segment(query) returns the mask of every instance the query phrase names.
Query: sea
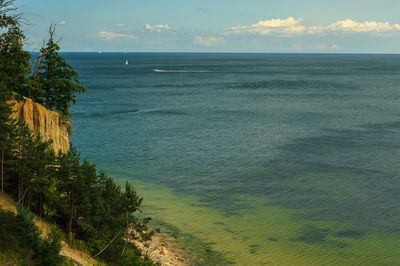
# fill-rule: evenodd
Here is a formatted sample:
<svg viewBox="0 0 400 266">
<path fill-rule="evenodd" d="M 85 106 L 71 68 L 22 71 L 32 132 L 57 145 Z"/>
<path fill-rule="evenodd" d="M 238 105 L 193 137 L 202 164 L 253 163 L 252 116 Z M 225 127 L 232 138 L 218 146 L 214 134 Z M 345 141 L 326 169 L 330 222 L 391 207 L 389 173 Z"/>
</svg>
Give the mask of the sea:
<svg viewBox="0 0 400 266">
<path fill-rule="evenodd" d="M 66 53 L 62 54 L 78 73 L 81 84 L 87 87 L 87 92 L 77 95 L 77 103 L 72 107 L 73 143 L 84 156 L 122 184 L 129 180 L 143 198 L 142 215 L 152 216 L 153 226 L 171 234 L 200 265 L 400 265 L 400 55 L 336 54 L 239 54 L 217 53 Z"/>
</svg>

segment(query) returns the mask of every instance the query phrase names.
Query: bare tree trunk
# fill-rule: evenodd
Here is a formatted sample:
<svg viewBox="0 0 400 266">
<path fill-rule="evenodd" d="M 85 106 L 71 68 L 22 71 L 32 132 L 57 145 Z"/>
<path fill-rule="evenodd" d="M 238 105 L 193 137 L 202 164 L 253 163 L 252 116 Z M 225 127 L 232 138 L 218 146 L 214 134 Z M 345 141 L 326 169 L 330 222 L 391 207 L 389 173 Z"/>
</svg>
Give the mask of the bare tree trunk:
<svg viewBox="0 0 400 266">
<path fill-rule="evenodd" d="M 122 257 L 124 253 L 128 242 L 129 237 L 129 233 L 130 233 L 128 230 L 129 226 L 129 222 L 128 217 L 129 213 L 127 209 L 126 214 L 126 239 L 125 244 L 123 250 L 121 254 Z"/>
<path fill-rule="evenodd" d="M 126 214 L 126 222 L 127 232 L 128 230 L 129 225 L 128 221 L 128 217 L 129 213 L 127 209 Z"/>
<path fill-rule="evenodd" d="M 20 198 L 22 194 L 22 182 L 21 167 L 21 162 L 19 159 L 18 164 L 18 198 Z"/>
<path fill-rule="evenodd" d="M 1 197 L 4 197 L 4 152 L 2 149 L 1 156 Z"/>
<path fill-rule="evenodd" d="M 23 140 L 19 139 L 19 144 L 18 142 L 19 148 L 18 153 L 19 151 L 18 160 L 18 198 L 21 198 L 23 189 L 23 184 L 22 180 L 23 178 L 21 173 L 22 169 L 22 162 L 23 158 L 21 154 L 22 154 L 22 141 Z"/>
<path fill-rule="evenodd" d="M 125 251 L 127 246 L 128 240 L 129 235 L 127 233 L 125 244 L 123 250 L 121 254 L 122 257 Z"/>
<path fill-rule="evenodd" d="M 71 240 L 72 238 L 71 239 L 72 227 L 73 217 L 74 207 L 73 202 L 70 204 L 72 204 L 71 207 L 71 211 L 69 223 L 68 230 L 68 235 L 70 238 Z"/>
<path fill-rule="evenodd" d="M 40 199 L 39 204 L 40 211 L 39 211 L 41 219 L 43 217 L 42 208 L 42 195 L 40 195 Z"/>
</svg>

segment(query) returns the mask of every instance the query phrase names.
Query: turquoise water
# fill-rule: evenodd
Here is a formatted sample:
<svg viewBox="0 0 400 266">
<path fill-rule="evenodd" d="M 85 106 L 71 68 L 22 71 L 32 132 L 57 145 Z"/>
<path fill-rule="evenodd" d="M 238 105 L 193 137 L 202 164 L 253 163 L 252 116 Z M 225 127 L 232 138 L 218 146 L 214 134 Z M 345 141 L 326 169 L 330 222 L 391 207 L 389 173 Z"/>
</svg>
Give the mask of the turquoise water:
<svg viewBox="0 0 400 266">
<path fill-rule="evenodd" d="M 229 261 L 242 265 L 249 264 L 383 264 L 392 265 L 400 262 L 400 192 L 400 101 L 400 55 L 337 55 L 249 54 L 65 53 L 65 57 L 80 74 L 80 80 L 89 90 L 78 97 L 78 102 L 73 108 L 72 122 L 74 129 L 73 143 L 85 156 L 114 177 L 130 179 L 145 197 L 145 210 L 156 219 L 164 221 L 209 244 Z"/>
</svg>

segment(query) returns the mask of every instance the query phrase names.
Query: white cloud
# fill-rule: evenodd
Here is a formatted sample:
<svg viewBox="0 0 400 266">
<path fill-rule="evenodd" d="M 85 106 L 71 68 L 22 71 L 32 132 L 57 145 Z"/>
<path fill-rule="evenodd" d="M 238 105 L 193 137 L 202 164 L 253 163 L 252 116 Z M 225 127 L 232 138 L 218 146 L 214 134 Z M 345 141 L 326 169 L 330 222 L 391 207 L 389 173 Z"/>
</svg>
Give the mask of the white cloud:
<svg viewBox="0 0 400 266">
<path fill-rule="evenodd" d="M 328 26 L 322 27 L 324 26 L 314 26 L 308 27 L 308 34 L 316 34 L 333 32 L 340 33 L 377 33 L 399 31 L 400 29 L 400 24 L 391 24 L 388 22 L 379 22 L 373 21 L 359 22 L 349 19 L 338 21 L 333 23 Z"/>
<path fill-rule="evenodd" d="M 296 19 L 293 17 L 289 17 L 286 19 L 276 19 L 264 20 L 252 25 L 246 26 L 241 25 L 233 27 L 224 33 L 224 35 L 243 34 L 266 35 L 272 35 L 289 36 L 305 34 L 315 35 L 325 33 L 346 33 L 350 32 L 357 33 L 376 33 L 387 32 L 400 31 L 400 24 L 391 24 L 388 22 L 379 22 L 373 21 L 359 22 L 348 19 L 335 22 L 327 26 L 316 25 L 310 26 L 305 26 L 301 25 L 303 19 Z"/>
<path fill-rule="evenodd" d="M 130 34 L 116 33 L 114 32 L 100 31 L 97 36 L 99 38 L 100 38 L 104 39 L 108 41 L 112 40 L 116 38 L 135 38 L 135 35 Z"/>
<path fill-rule="evenodd" d="M 126 25 L 124 24 L 115 24 L 115 27 L 124 27 Z"/>
<path fill-rule="evenodd" d="M 300 51 L 326 51 L 324 52 L 331 51 L 337 51 L 341 49 L 341 47 L 336 44 L 329 45 L 324 43 L 316 44 L 307 44 L 303 45 L 302 43 L 296 43 L 291 47 L 294 49 Z"/>
<path fill-rule="evenodd" d="M 307 33 L 310 34 L 318 34 L 322 33 L 325 29 L 325 27 L 321 26 L 310 26 L 309 28 L 308 26 Z"/>
<path fill-rule="evenodd" d="M 149 31 L 153 32 L 157 32 L 168 31 L 175 29 L 167 24 L 166 24 L 162 25 L 164 24 L 154 25 L 146 24 L 144 28 Z"/>
<path fill-rule="evenodd" d="M 397 31 L 400 27 L 400 25 L 396 24 L 392 25 L 391 26 L 389 22 L 377 22 L 375 21 L 357 22 L 350 19 L 345 19 L 347 20 L 338 21 L 334 23 L 333 23 L 327 27 L 327 30 L 335 31 L 350 32 L 384 32 L 391 31 L 397 29 Z"/>
<path fill-rule="evenodd" d="M 64 20 L 63 20 L 58 23 L 61 25 L 66 25 L 68 23 Z"/>
<path fill-rule="evenodd" d="M 194 40 L 193 39 L 193 43 L 202 46 L 212 46 L 220 44 L 225 43 L 225 39 L 223 38 L 211 36 L 204 37 L 202 36 L 196 36 Z"/>
<path fill-rule="evenodd" d="M 288 17 L 287 19 L 275 19 L 260 21 L 258 23 L 248 26 L 241 26 L 241 25 L 233 27 L 225 33 L 226 35 L 247 33 L 254 34 L 262 35 L 277 34 L 290 35 L 294 34 L 303 33 L 306 29 L 306 27 L 299 24 L 304 20 L 302 19 L 296 19 L 292 17 Z"/>
</svg>

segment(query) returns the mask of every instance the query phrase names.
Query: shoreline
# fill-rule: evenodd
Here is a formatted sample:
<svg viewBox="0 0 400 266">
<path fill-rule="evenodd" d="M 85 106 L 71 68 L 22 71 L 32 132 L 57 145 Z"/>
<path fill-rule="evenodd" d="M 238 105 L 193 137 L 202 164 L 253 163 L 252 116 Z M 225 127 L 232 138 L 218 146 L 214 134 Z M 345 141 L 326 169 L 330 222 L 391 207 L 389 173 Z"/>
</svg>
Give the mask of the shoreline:
<svg viewBox="0 0 400 266">
<path fill-rule="evenodd" d="M 227 265 L 234 264 L 232 260 L 226 257 L 224 250 L 218 250 L 215 246 L 215 241 L 199 234 L 197 229 L 193 230 L 179 225 L 191 223 L 197 227 L 198 215 L 200 212 L 202 217 L 205 210 L 204 207 L 194 207 L 186 200 L 179 198 L 170 191 L 170 189 L 161 185 L 148 182 L 117 177 L 112 177 L 120 186 L 128 181 L 131 184 L 138 190 L 146 201 L 142 206 L 142 215 L 147 216 L 152 218 L 149 224 L 149 229 L 155 232 L 152 240 L 147 243 L 151 246 L 145 249 L 141 243 L 137 245 L 144 253 L 149 252 L 151 258 L 156 262 L 161 260 L 170 263 L 167 265 Z M 163 216 L 163 210 L 171 210 L 172 213 L 185 213 L 185 216 L 181 217 L 176 216 L 171 220 L 169 215 Z M 205 223 L 211 228 L 214 224 Z"/>
<path fill-rule="evenodd" d="M 172 233 L 164 232 L 155 232 L 151 240 L 146 243 L 146 246 L 141 242 L 137 240 L 131 240 L 143 253 L 153 260 L 153 262 L 168 266 L 183 266 L 192 265 L 195 263 L 195 259 L 189 256 L 187 252 L 176 242 L 174 237 Z"/>
</svg>

